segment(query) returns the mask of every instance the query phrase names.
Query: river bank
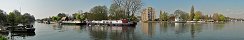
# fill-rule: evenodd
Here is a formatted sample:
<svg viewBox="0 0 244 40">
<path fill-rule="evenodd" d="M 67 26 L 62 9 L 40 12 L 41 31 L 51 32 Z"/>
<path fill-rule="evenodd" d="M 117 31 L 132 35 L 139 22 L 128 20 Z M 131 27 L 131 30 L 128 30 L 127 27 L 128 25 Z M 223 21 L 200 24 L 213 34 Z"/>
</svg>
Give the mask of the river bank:
<svg viewBox="0 0 244 40">
<path fill-rule="evenodd" d="M 8 39 L 2 36 L 0 36 L 0 40 L 6 40 Z"/>
</svg>

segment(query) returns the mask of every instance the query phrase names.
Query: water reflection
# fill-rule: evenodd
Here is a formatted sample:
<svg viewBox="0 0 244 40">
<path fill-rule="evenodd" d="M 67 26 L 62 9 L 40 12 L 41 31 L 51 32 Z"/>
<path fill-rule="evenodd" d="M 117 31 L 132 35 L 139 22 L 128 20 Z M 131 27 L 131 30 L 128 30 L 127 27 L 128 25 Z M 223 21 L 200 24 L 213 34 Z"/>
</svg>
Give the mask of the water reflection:
<svg viewBox="0 0 244 40">
<path fill-rule="evenodd" d="M 176 25 L 174 26 L 175 34 L 181 35 L 179 34 L 184 33 L 188 32 L 189 27 L 184 23 L 173 23 Z"/>
<path fill-rule="evenodd" d="M 90 27 L 86 27 L 88 28 L 90 33 L 88 34 L 90 34 L 92 39 L 96 40 L 100 39 L 98 40 L 109 40 L 107 39 L 116 40 L 135 40 L 136 38 L 134 34 L 135 34 L 134 31 L 135 27 L 125 26 L 94 26 Z"/>
<path fill-rule="evenodd" d="M 62 32 L 67 31 L 74 30 L 78 32 L 81 32 L 81 29 L 83 29 L 82 26 L 78 25 L 61 25 L 55 24 L 52 26 L 53 30 L 57 30 L 58 32 Z"/>
<path fill-rule="evenodd" d="M 36 35 L 35 33 L 12 33 L 11 38 L 13 40 L 15 38 L 19 38 L 26 39 L 26 37 L 32 37 Z"/>
<path fill-rule="evenodd" d="M 155 32 L 156 24 L 157 23 L 151 22 L 143 22 L 145 23 L 141 23 L 141 30 L 142 30 L 144 34 L 149 35 L 147 36 L 152 37 Z"/>
<path fill-rule="evenodd" d="M 154 30 L 159 30 L 160 34 L 163 33 L 167 34 L 168 33 L 175 33 L 171 36 L 181 37 L 179 36 L 190 34 L 189 37 L 192 37 L 189 39 L 195 40 L 195 39 L 200 32 L 202 32 L 202 30 L 204 26 L 205 23 L 173 23 L 163 22 L 159 22 L 159 29 L 156 29 L 156 24 L 158 23 L 147 22 L 149 23 L 141 23 L 141 28 L 144 34 L 149 35 L 147 36 L 151 37 L 155 35 L 152 35 L 156 33 L 154 32 L 158 32 Z M 219 26 L 215 25 L 210 25 L 212 26 L 216 26 L 216 28 L 219 28 L 223 26 L 224 25 L 221 26 L 217 25 Z"/>
<path fill-rule="evenodd" d="M 81 25 L 54 25 L 53 28 L 54 30 L 58 30 L 60 32 L 68 31 L 73 30 L 79 32 L 84 31 L 89 33 L 87 34 L 91 35 L 87 37 L 91 37 L 89 38 L 96 40 L 110 40 L 108 39 L 113 40 L 136 40 L 135 33 L 134 34 L 135 27 L 129 26 L 112 26 L 98 25 L 93 26 Z"/>
<path fill-rule="evenodd" d="M 10 32 L 8 33 L 0 33 L 0 35 L 5 36 L 10 40 L 22 39 L 26 39 L 26 38 L 35 36 L 36 35 L 35 32 L 28 33 L 22 32 Z"/>
<path fill-rule="evenodd" d="M 213 26 L 215 27 L 213 27 L 215 31 L 216 30 L 220 30 L 224 28 L 225 24 L 226 23 L 223 22 L 219 23 L 214 23 L 214 25 Z"/>
<path fill-rule="evenodd" d="M 219 37 L 219 35 L 226 34 L 231 34 L 230 37 L 235 37 L 237 35 L 242 33 L 244 32 L 240 32 L 237 30 L 231 30 L 227 28 L 224 27 L 229 26 L 233 26 L 233 24 L 223 23 L 179 23 L 161 22 L 144 22 L 146 23 L 141 22 L 143 23 L 138 23 L 136 27 L 126 26 L 113 26 L 95 25 L 91 26 L 83 25 L 54 25 L 56 24 L 46 25 L 49 27 L 45 27 L 46 24 L 40 24 L 37 26 L 37 30 L 36 31 L 38 35 L 34 34 L 22 33 L 17 33 L 15 34 L 20 34 L 12 38 L 19 39 L 24 39 L 29 37 L 26 36 L 37 36 L 33 38 L 28 38 L 30 39 L 34 39 L 35 40 L 36 38 L 45 39 L 46 36 L 43 37 L 43 35 L 56 35 L 54 36 L 49 36 L 51 37 L 55 37 L 50 39 L 63 40 L 71 39 L 75 38 L 74 40 L 84 39 L 85 40 L 200 40 L 198 39 L 203 40 L 206 38 L 212 37 Z M 231 31 L 237 31 L 236 35 L 234 36 L 232 36 L 232 33 L 228 33 Z M 220 38 L 212 38 L 215 39 L 222 39 Z M 230 28 L 235 29 L 239 27 L 234 28 L 232 27 Z M 7 34 L 2 34 L 5 35 L 9 35 Z M 39 25 L 41 25 L 43 26 L 39 26 Z M 64 36 L 69 36 L 67 37 Z M 235 25 L 237 25 L 236 23 Z M 41 29 L 42 28 L 44 29 Z M 222 34 L 219 34 L 220 33 Z M 23 37 L 25 38 L 22 38 Z"/>
<path fill-rule="evenodd" d="M 160 24 L 160 34 L 162 32 L 166 33 L 169 29 L 168 28 L 168 23 L 166 22 L 160 22 L 159 26 Z"/>
<path fill-rule="evenodd" d="M 191 23 L 190 22 L 190 27 L 191 39 L 194 40 L 195 40 L 196 34 L 201 32 L 202 28 L 202 25 L 201 24 Z"/>
</svg>

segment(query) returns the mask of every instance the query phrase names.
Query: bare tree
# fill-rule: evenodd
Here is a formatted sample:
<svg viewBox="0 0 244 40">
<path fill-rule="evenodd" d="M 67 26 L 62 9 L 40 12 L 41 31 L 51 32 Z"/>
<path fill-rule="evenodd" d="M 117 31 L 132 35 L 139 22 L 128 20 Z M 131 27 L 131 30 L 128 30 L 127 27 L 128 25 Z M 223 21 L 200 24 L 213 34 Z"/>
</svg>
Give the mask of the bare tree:
<svg viewBox="0 0 244 40">
<path fill-rule="evenodd" d="M 113 0 L 113 3 L 123 8 L 125 12 L 123 13 L 127 14 L 128 18 L 131 13 L 133 17 L 134 15 L 137 11 L 141 9 L 142 5 L 142 4 L 141 0 Z"/>
</svg>

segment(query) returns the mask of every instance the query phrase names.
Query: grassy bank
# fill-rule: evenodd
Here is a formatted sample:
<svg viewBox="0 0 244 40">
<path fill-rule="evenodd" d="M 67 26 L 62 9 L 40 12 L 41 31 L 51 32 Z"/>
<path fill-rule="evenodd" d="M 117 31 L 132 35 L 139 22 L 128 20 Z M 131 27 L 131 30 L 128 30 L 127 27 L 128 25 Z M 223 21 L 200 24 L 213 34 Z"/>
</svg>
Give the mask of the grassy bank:
<svg viewBox="0 0 244 40">
<path fill-rule="evenodd" d="M 2 36 L 0 36 L 0 40 L 6 40 L 8 39 Z"/>
</svg>

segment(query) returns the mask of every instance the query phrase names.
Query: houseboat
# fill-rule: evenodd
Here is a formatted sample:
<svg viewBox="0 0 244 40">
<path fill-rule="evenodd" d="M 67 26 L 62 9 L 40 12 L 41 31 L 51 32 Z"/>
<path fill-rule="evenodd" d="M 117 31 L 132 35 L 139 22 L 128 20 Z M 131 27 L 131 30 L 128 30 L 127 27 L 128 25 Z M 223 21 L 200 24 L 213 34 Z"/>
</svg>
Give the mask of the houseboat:
<svg viewBox="0 0 244 40">
<path fill-rule="evenodd" d="M 57 22 L 62 25 L 65 24 L 73 24 L 78 25 L 82 25 L 87 24 L 83 21 L 77 20 L 72 19 L 74 20 L 68 20 L 68 18 L 66 17 L 62 17 L 60 21 Z"/>
<path fill-rule="evenodd" d="M 115 26 L 134 26 L 138 23 L 134 22 L 128 22 L 128 20 L 124 19 L 120 20 L 107 20 L 95 21 L 96 20 L 91 21 L 87 21 L 85 22 L 89 25 L 102 25 Z"/>
<path fill-rule="evenodd" d="M 85 22 L 81 21 L 62 21 L 59 23 L 64 24 L 71 24 L 82 25 L 87 24 Z"/>
<path fill-rule="evenodd" d="M 20 24 L 17 26 L 8 26 L 6 30 L 14 32 L 35 32 L 35 27 L 34 29 L 33 25 L 24 25 Z"/>
</svg>

